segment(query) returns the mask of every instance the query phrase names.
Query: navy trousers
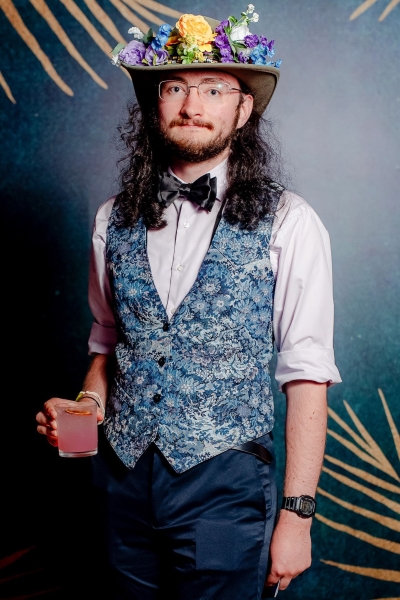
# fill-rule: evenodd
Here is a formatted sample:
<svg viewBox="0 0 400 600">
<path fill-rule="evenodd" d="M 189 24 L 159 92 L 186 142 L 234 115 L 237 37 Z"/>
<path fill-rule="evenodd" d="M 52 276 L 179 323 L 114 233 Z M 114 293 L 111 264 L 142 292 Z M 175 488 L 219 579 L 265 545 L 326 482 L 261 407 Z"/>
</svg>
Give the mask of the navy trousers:
<svg viewBox="0 0 400 600">
<path fill-rule="evenodd" d="M 275 458 L 270 466 L 255 457 L 236 450 L 229 450 L 180 474 L 174 471 L 154 444 L 147 449 L 133 470 L 126 469 L 106 441 L 93 461 L 95 486 L 97 490 L 101 509 L 100 526 L 104 528 L 104 538 L 111 581 L 107 598 L 118 600 L 163 600 L 168 597 L 174 600 L 260 600 L 268 565 L 269 545 L 276 516 Z M 274 457 L 272 440 L 268 434 L 256 441 L 269 449 Z"/>
</svg>

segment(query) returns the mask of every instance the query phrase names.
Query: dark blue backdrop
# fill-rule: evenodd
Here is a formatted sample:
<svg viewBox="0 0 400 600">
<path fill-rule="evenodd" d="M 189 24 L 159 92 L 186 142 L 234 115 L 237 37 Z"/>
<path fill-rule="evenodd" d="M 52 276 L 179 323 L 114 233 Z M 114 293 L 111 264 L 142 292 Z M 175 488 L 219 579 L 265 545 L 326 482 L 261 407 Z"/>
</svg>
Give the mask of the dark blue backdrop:
<svg viewBox="0 0 400 600">
<path fill-rule="evenodd" d="M 400 56 L 399 41 L 400 8 L 388 0 L 361 2 L 357 0 L 260 0 L 256 7 L 261 19 L 252 29 L 276 40 L 277 57 L 283 59 L 281 79 L 269 111 L 283 140 L 288 167 L 293 175 L 294 187 L 315 208 L 331 234 L 333 257 L 336 311 L 335 350 L 344 383 L 330 391 L 331 420 L 324 471 L 321 478 L 318 517 L 313 524 L 314 567 L 287 590 L 285 598 L 400 598 L 400 468 L 399 408 L 397 386 L 399 375 L 399 296 Z M 116 163 L 116 129 L 133 90 L 127 77 L 111 64 L 104 52 L 117 41 L 112 23 L 127 40 L 130 23 L 121 12 L 125 6 L 148 25 L 157 26 L 157 19 L 174 24 L 175 18 L 150 1 L 84 0 L 0 0 L 0 34 L 3 39 L 0 90 L 2 144 L 1 167 L 3 294 L 3 448 L 6 503 L 3 520 L 2 555 L 33 544 L 40 548 L 47 566 L 65 545 L 76 556 L 85 540 L 71 537 L 61 545 L 59 531 L 73 523 L 74 508 L 87 499 L 86 466 L 61 461 L 35 432 L 34 415 L 44 400 L 52 395 L 75 397 L 87 366 L 86 344 L 91 322 L 86 299 L 88 253 L 92 220 L 97 206 L 118 189 Z M 239 1 L 167 1 L 163 7 L 223 19 L 246 8 Z M 281 471 L 283 466 L 284 397 L 277 392 L 277 442 Z M 104 38 L 96 45 L 90 24 Z M 61 506 L 72 508 L 67 517 L 61 515 Z"/>
</svg>

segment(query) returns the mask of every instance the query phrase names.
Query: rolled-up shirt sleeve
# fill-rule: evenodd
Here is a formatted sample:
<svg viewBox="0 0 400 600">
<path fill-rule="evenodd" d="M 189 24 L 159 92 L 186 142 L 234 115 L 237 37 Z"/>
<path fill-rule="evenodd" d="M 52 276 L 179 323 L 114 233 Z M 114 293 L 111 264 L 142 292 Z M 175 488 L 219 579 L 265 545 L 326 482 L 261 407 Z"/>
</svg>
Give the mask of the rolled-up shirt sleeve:
<svg viewBox="0 0 400 600">
<path fill-rule="evenodd" d="M 278 355 L 275 377 L 280 388 L 289 381 L 302 379 L 332 385 L 341 381 L 335 362 L 333 346 L 333 328 L 334 316 L 331 253 L 329 235 L 315 212 L 302 198 L 286 191 L 282 198 L 283 207 L 278 210 L 271 238 L 271 264 L 276 277 L 273 317 L 274 332 Z"/>
<path fill-rule="evenodd" d="M 89 276 L 89 305 L 93 315 L 94 320 L 88 342 L 89 354 L 113 354 L 117 341 L 117 336 L 113 311 L 112 306 L 112 297 L 105 253 L 107 228 L 109 218 L 113 204 L 115 198 L 111 198 L 98 209 L 95 220 L 93 230 Z"/>
</svg>

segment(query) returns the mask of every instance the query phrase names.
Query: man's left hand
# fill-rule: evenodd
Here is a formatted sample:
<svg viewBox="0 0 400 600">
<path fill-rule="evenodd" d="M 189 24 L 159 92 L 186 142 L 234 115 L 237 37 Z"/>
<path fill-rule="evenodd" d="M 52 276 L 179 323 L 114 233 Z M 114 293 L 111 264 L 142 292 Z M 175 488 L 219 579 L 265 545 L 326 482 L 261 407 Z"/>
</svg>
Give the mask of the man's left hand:
<svg viewBox="0 0 400 600">
<path fill-rule="evenodd" d="M 271 565 L 265 585 L 273 585 L 280 581 L 279 590 L 285 590 L 292 579 L 299 575 L 311 565 L 311 541 L 310 532 L 312 518 L 304 519 L 300 517 L 295 513 L 284 510 L 280 511 L 280 517 L 272 537 L 270 549 Z"/>
</svg>

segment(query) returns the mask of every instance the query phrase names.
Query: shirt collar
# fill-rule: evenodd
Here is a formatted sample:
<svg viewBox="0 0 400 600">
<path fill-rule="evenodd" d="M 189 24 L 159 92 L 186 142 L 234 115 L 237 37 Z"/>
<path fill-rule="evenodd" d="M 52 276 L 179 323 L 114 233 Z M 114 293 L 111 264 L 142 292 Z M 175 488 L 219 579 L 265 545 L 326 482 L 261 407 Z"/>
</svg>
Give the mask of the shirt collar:
<svg viewBox="0 0 400 600">
<path fill-rule="evenodd" d="M 216 200 L 220 202 L 224 199 L 227 187 L 227 166 L 228 158 L 226 158 L 213 168 L 210 172 L 209 170 L 210 178 L 217 177 L 217 196 Z M 176 176 L 172 169 L 169 166 L 168 170 L 168 174 L 170 174 L 183 183 L 188 183 Z"/>
</svg>

